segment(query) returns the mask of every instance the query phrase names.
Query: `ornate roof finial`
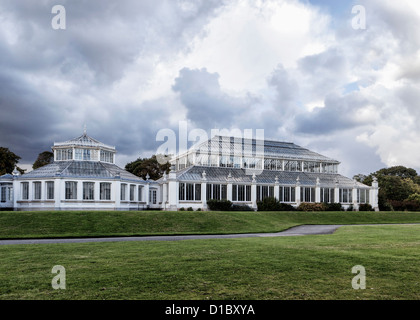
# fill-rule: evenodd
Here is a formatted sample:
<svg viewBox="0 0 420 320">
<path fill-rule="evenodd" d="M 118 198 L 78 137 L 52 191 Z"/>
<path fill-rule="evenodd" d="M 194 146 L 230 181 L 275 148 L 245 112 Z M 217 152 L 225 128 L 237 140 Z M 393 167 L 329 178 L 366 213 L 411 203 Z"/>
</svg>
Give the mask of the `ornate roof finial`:
<svg viewBox="0 0 420 320">
<path fill-rule="evenodd" d="M 17 169 L 17 167 L 16 165 L 12 173 L 13 176 L 17 176 L 21 174 L 20 173 Z"/>
<path fill-rule="evenodd" d="M 227 178 L 227 181 L 230 181 L 232 179 L 232 175 L 231 171 L 230 171 Z"/>
</svg>

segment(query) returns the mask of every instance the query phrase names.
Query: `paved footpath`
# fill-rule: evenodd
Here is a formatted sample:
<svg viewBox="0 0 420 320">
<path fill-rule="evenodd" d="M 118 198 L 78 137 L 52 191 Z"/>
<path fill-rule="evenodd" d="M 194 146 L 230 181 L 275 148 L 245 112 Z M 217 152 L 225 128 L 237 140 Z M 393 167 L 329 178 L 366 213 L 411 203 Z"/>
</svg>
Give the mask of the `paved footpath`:
<svg viewBox="0 0 420 320">
<path fill-rule="evenodd" d="M 339 227 L 346 226 L 363 226 L 361 225 L 300 225 L 281 232 L 275 233 L 261 233 L 239 234 L 211 235 L 186 235 L 164 236 L 148 236 L 126 237 L 113 237 L 91 238 L 52 239 L 33 239 L 11 240 L 0 240 L 0 245 L 36 244 L 47 244 L 70 243 L 88 243 L 111 242 L 149 241 L 174 241 L 189 240 L 212 239 L 231 239 L 235 238 L 270 237 L 300 236 L 330 234 L 334 233 Z M 364 226 L 369 225 L 374 226 L 383 225 L 385 224 L 366 224 Z M 406 225 L 418 225 L 416 224 L 403 224 Z"/>
</svg>

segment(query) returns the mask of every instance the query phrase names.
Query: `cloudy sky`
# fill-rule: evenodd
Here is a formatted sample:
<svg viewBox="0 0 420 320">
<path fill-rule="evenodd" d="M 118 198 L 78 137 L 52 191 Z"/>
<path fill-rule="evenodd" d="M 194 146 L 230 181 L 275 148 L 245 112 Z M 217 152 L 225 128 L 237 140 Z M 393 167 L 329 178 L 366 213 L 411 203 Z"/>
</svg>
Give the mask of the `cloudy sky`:
<svg viewBox="0 0 420 320">
<path fill-rule="evenodd" d="M 21 165 L 32 164 L 40 152 L 50 149 L 53 142 L 63 141 L 81 135 L 85 124 L 89 135 L 118 149 L 117 163 L 121 166 L 139 157 L 152 155 L 162 143 L 156 141 L 157 131 L 167 128 L 178 133 L 179 121 L 187 121 L 189 130 L 196 128 L 209 132 L 213 129 L 264 129 L 266 138 L 292 142 L 341 161 L 340 173 L 351 177 L 358 173 L 368 174 L 386 166 L 403 165 L 420 170 L 420 4 L 418 0 L 225 0 L 124 0 L 120 1 L 42 0 L 0 0 L 0 146 L 7 147 L 22 157 Z M 66 11 L 65 29 L 53 29 L 52 21 L 56 15 L 51 9 L 56 5 L 63 5 Z M 355 5 L 362 5 L 366 13 L 366 25 L 363 29 L 360 11 L 351 12 Z"/>
</svg>

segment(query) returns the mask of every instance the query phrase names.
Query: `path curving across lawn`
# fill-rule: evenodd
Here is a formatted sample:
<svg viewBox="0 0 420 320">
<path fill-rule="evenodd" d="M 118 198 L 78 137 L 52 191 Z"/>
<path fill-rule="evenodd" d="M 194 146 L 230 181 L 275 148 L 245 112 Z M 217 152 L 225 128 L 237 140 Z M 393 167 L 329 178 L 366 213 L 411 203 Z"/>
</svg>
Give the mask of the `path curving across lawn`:
<svg viewBox="0 0 420 320">
<path fill-rule="evenodd" d="M 215 239 L 249 238 L 262 237 L 281 237 L 294 236 L 317 235 L 333 234 L 338 228 L 345 226 L 362 226 L 360 225 L 300 225 L 284 231 L 273 233 L 249 233 L 241 234 L 199 235 L 184 235 L 162 236 L 150 236 L 128 237 L 110 237 L 88 238 L 56 239 L 32 239 L 10 240 L 0 240 L 0 245 L 39 244 L 77 243 L 118 242 L 143 241 L 173 241 L 192 240 Z M 383 224 L 366 224 L 363 226 L 377 226 Z M 395 224 L 398 225 L 416 225 L 414 224 Z"/>
</svg>

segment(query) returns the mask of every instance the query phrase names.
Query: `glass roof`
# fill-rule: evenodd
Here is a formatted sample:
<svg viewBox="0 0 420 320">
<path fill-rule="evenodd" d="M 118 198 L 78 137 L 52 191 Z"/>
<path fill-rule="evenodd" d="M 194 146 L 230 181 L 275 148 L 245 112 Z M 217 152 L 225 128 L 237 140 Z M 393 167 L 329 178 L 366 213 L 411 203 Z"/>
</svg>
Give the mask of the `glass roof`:
<svg viewBox="0 0 420 320">
<path fill-rule="evenodd" d="M 85 132 L 82 136 L 66 141 L 62 142 L 54 143 L 54 147 L 72 147 L 76 146 L 89 147 L 98 147 L 113 150 L 115 151 L 115 147 L 107 145 L 89 136 Z"/>
<path fill-rule="evenodd" d="M 105 163 L 93 161 L 59 161 L 36 169 L 19 177 L 20 179 L 31 178 L 50 178 L 60 176 L 58 177 L 77 178 L 115 178 L 119 177 L 123 180 L 128 180 L 137 182 L 144 181 L 142 178 L 136 176 L 114 164 Z"/>
<path fill-rule="evenodd" d="M 13 175 L 9 174 L 5 174 L 1 176 L 0 177 L 0 181 L 3 180 L 13 180 Z"/>
<path fill-rule="evenodd" d="M 338 163 L 340 162 L 304 148 L 292 143 L 277 141 L 240 138 L 220 136 L 216 136 L 211 139 L 189 150 L 188 153 L 192 153 L 197 152 L 216 155 L 225 155 L 249 157 L 262 156 L 266 158 L 275 158 L 301 160 L 314 161 L 319 161 L 333 163 Z"/>
<path fill-rule="evenodd" d="M 261 173 L 256 175 L 256 184 L 274 184 L 277 176 L 280 185 L 296 185 L 298 177 L 302 186 L 315 186 L 318 178 L 319 178 L 321 187 L 335 187 L 337 181 L 340 188 L 352 188 L 356 186 L 359 188 L 367 188 L 369 187 L 354 180 L 338 174 L 309 173 L 307 172 L 294 172 L 280 171 L 262 170 Z M 247 170 L 243 169 L 224 168 L 216 167 L 210 167 L 194 166 L 177 172 L 177 180 L 189 182 L 202 182 L 202 176 L 203 172 L 206 172 L 206 178 L 208 183 L 228 183 L 229 180 L 232 183 L 252 183 L 252 175 L 247 174 Z"/>
</svg>

